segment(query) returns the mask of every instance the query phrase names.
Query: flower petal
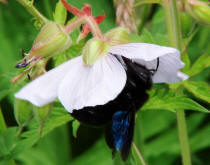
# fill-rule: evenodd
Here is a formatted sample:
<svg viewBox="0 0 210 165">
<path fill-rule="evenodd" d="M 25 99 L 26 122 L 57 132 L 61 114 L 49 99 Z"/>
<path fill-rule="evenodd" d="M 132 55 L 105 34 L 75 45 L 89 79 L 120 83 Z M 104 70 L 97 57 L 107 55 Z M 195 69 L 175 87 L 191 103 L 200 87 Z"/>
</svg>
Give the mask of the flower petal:
<svg viewBox="0 0 210 165">
<path fill-rule="evenodd" d="M 158 57 L 159 59 L 159 65 L 157 71 L 154 75 L 153 78 L 153 82 L 156 83 L 166 82 L 170 83 L 174 83 L 180 81 L 185 80 L 189 77 L 183 73 L 180 72 L 179 69 L 184 67 L 184 63 L 180 60 L 180 54 L 178 50 L 174 48 L 155 45 L 154 44 L 140 43 L 129 43 L 131 44 L 126 44 L 113 47 L 112 48 L 109 52 L 113 54 L 121 55 L 145 66 L 149 69 L 156 69 L 158 61 Z"/>
<path fill-rule="evenodd" d="M 58 90 L 58 97 L 64 106 L 70 113 L 74 110 L 82 109 L 83 107 L 101 105 L 105 104 L 110 101 L 117 97 L 119 93 L 123 90 L 126 82 L 126 74 L 124 69 L 115 57 L 110 55 L 106 55 L 97 61 L 94 65 L 90 66 L 84 66 L 82 59 L 75 67 L 71 69 L 62 81 Z"/>
<path fill-rule="evenodd" d="M 141 59 L 146 61 L 150 61 L 158 58 L 164 55 L 173 54 L 179 54 L 179 52 L 177 49 L 169 47 L 161 46 L 153 44 L 143 43 L 128 43 L 130 44 L 125 44 L 112 47 L 109 52 L 113 54 L 120 55 L 130 59 Z"/>
<path fill-rule="evenodd" d="M 15 94 L 15 97 L 21 99 L 26 100 L 37 106 L 42 106 L 51 102 L 56 99 L 57 95 L 57 91 L 58 87 L 61 82 L 61 81 L 72 67 L 73 66 L 78 63 L 81 59 L 81 57 L 78 57 L 74 59 L 66 62 L 55 68 L 51 70 L 34 80 L 30 83 L 25 86 L 19 91 Z"/>
</svg>

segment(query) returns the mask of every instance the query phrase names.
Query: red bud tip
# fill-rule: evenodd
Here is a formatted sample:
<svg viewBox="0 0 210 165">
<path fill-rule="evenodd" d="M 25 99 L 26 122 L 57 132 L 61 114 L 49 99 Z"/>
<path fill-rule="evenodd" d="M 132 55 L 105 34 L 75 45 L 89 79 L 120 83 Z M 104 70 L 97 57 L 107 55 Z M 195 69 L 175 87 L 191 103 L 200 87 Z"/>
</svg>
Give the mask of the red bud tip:
<svg viewBox="0 0 210 165">
<path fill-rule="evenodd" d="M 78 17 L 80 17 L 84 16 L 84 12 L 83 12 L 69 4 L 64 0 L 61 0 L 61 1 L 66 9 L 73 14 Z"/>
<path fill-rule="evenodd" d="M 99 15 L 101 16 L 94 17 L 94 19 L 99 25 L 106 17 L 106 15 L 104 11 L 104 15 Z"/>
<path fill-rule="evenodd" d="M 92 15 L 91 6 L 88 4 L 84 4 L 84 6 L 82 10 L 83 11 L 85 15 L 90 16 Z"/>
</svg>

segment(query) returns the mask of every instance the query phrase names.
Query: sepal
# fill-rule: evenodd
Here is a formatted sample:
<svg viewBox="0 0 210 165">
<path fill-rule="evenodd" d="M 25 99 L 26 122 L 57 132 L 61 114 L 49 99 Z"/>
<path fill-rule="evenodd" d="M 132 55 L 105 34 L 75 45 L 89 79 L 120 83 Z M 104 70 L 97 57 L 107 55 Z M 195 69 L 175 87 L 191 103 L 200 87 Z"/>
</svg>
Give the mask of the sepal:
<svg viewBox="0 0 210 165">
<path fill-rule="evenodd" d="M 98 59 L 102 57 L 106 54 L 107 54 L 110 46 L 109 47 L 108 43 L 102 41 L 97 39 L 93 39 L 89 40 L 83 50 L 83 60 L 86 65 L 91 65 L 95 63 Z"/>
</svg>

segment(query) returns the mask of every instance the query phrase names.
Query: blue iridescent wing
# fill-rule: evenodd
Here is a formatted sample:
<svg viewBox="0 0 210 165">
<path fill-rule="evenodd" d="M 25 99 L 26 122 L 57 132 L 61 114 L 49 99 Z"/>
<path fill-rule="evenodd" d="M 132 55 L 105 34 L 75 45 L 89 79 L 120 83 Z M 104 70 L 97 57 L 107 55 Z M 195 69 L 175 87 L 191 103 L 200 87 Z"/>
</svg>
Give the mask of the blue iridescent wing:
<svg viewBox="0 0 210 165">
<path fill-rule="evenodd" d="M 107 143 L 112 150 L 113 148 L 113 152 L 114 154 L 116 150 L 117 151 L 121 152 L 121 156 L 124 161 L 126 160 L 129 154 L 130 149 L 133 137 L 134 127 L 135 113 L 132 111 L 119 111 L 115 113 L 114 113 L 111 124 L 107 127 L 106 132 L 106 139 Z"/>
</svg>

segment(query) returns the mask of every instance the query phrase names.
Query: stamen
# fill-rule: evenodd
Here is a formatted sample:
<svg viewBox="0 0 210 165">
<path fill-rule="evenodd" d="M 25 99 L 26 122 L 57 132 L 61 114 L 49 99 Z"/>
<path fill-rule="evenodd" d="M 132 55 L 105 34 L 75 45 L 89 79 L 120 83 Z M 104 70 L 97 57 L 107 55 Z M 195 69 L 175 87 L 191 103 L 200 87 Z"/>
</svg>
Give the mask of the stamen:
<svg viewBox="0 0 210 165">
<path fill-rule="evenodd" d="M 23 62 L 25 63 L 20 63 L 15 66 L 15 67 L 19 69 L 20 68 L 24 68 L 30 63 Z"/>
<path fill-rule="evenodd" d="M 24 59 L 24 62 L 22 63 L 18 63 L 15 67 L 19 69 L 20 68 L 24 68 L 30 63 L 26 61 L 28 60 Z M 23 58 L 25 58 L 25 55 L 24 49 L 21 49 L 21 53 Z"/>
</svg>

